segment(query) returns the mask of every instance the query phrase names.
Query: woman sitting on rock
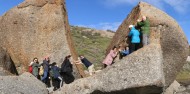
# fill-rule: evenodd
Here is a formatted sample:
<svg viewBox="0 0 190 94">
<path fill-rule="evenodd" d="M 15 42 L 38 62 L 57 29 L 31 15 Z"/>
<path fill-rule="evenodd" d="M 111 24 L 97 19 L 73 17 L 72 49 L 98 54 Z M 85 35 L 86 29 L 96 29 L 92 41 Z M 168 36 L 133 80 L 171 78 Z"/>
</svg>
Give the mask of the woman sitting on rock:
<svg viewBox="0 0 190 94">
<path fill-rule="evenodd" d="M 104 66 L 105 69 L 106 67 L 111 65 L 112 64 L 114 59 L 117 55 L 118 51 L 117 52 L 117 47 L 115 45 L 110 52 L 106 57 L 103 62 Z"/>
</svg>

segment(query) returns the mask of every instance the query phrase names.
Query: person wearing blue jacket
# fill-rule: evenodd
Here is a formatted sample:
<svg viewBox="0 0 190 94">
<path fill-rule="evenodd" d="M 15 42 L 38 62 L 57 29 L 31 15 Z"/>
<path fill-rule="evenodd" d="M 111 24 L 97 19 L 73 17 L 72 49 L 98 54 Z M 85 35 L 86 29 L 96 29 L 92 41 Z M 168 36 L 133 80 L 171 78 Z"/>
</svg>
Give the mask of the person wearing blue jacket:
<svg viewBox="0 0 190 94">
<path fill-rule="evenodd" d="M 48 87 L 48 82 L 49 84 L 48 79 L 49 68 L 49 64 L 50 60 L 49 57 L 45 57 L 45 59 L 43 61 L 42 65 L 44 69 L 44 73 L 41 79 L 43 83 L 44 82 Z"/>
<path fill-rule="evenodd" d="M 134 52 L 134 51 L 138 50 L 140 42 L 140 32 L 136 29 L 135 29 L 134 25 L 130 25 L 129 27 L 130 31 L 128 36 L 131 37 L 131 52 L 130 53 Z"/>
</svg>

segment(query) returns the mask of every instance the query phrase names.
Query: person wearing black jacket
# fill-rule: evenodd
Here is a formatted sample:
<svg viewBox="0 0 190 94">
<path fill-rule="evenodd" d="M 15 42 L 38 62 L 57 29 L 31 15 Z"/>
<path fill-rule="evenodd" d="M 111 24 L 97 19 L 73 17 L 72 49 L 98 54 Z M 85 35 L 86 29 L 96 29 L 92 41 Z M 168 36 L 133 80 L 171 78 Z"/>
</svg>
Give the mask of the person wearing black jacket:
<svg viewBox="0 0 190 94">
<path fill-rule="evenodd" d="M 82 55 L 79 55 L 79 59 L 81 60 L 77 61 L 76 60 L 76 64 L 80 64 L 81 63 L 85 65 L 85 67 L 87 67 L 89 71 L 90 76 L 91 75 L 94 74 L 95 71 L 94 66 L 89 60 Z M 81 61 L 81 62 L 80 63 L 80 61 Z"/>
<path fill-rule="evenodd" d="M 61 76 L 60 75 L 60 71 L 59 73 L 60 69 L 57 64 L 58 63 L 54 62 L 49 66 L 51 67 L 50 74 L 50 75 L 52 79 L 52 84 L 54 87 L 54 91 L 60 88 L 61 86 L 62 88 L 63 82 L 62 84 L 63 81 Z"/>
<path fill-rule="evenodd" d="M 72 73 L 73 71 L 73 66 L 70 61 L 71 55 L 67 55 L 69 56 L 66 56 L 62 64 L 61 65 L 61 73 L 60 73 L 63 78 L 63 79 L 67 85 L 68 84 L 69 84 L 74 81 L 75 78 L 74 77 Z"/>
</svg>

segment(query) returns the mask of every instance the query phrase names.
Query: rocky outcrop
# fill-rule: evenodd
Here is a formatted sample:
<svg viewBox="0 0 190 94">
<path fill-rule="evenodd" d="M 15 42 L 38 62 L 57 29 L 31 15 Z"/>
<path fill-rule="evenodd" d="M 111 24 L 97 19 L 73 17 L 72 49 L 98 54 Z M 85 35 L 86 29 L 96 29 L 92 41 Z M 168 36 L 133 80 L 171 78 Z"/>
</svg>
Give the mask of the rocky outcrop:
<svg viewBox="0 0 190 94">
<path fill-rule="evenodd" d="M 33 76 L 33 75 L 29 73 L 25 73 L 19 76 L 0 76 L 0 93 L 3 94 L 48 94 L 48 92 L 45 85 L 40 81 Z"/>
<path fill-rule="evenodd" d="M 57 62 L 58 64 L 62 63 L 65 56 L 71 54 L 74 59 L 76 59 L 77 54 L 73 46 L 72 39 L 70 33 L 70 29 L 68 21 L 67 13 L 66 9 L 65 2 L 64 0 L 25 0 L 24 2 L 10 10 L 2 16 L 2 18 L 0 21 L 0 35 L 1 35 L 0 39 L 3 40 L 0 43 L 1 46 L 7 49 L 7 51 L 10 55 L 11 58 L 15 64 L 19 74 L 28 70 L 28 66 L 34 57 L 38 57 L 41 64 L 43 58 L 46 56 L 50 56 L 51 62 Z M 79 77 L 78 73 L 76 70 L 80 68 L 80 65 L 79 67 L 75 68 L 75 70 L 77 77 Z"/>
<path fill-rule="evenodd" d="M 190 62 L 190 56 L 188 56 L 187 61 Z"/>
<path fill-rule="evenodd" d="M 105 69 L 101 72 L 94 76 L 78 80 L 69 85 L 65 85 L 61 91 L 58 91 L 54 94 L 161 94 L 174 80 L 178 71 L 181 69 L 185 62 L 188 55 L 188 43 L 186 38 L 182 30 L 175 20 L 173 19 L 165 13 L 158 9 L 144 2 L 140 2 L 132 11 L 119 27 L 108 50 L 110 50 L 114 45 L 118 45 L 123 42 L 123 41 L 129 32 L 127 27 L 131 24 L 135 24 L 137 19 L 142 15 L 146 16 L 150 19 L 151 29 L 151 34 L 150 38 L 151 42 L 148 46 L 146 46 L 131 54 L 121 60 L 117 61 L 114 65 Z"/>
<path fill-rule="evenodd" d="M 141 16 L 144 15 L 148 17 L 150 21 L 150 33 L 151 31 L 150 40 L 151 44 L 159 44 L 161 47 L 163 61 L 159 63 L 162 63 L 163 65 L 163 70 L 165 82 L 166 84 L 164 85 L 168 86 L 172 83 L 175 78 L 176 74 L 182 67 L 186 61 L 186 60 L 188 53 L 188 42 L 182 30 L 175 20 L 169 16 L 165 13 L 145 3 L 141 3 L 136 7 L 135 7 L 129 16 L 123 22 L 120 26 L 116 33 L 110 46 L 108 49 L 109 50 L 115 45 L 122 43 L 125 37 L 129 33 L 128 29 L 125 29 L 131 24 L 136 24 L 136 20 Z M 143 50 L 144 48 L 140 49 Z"/>
<path fill-rule="evenodd" d="M 185 85 L 181 84 L 176 81 L 174 81 L 166 90 L 163 94 L 190 94 L 190 85 Z"/>
<path fill-rule="evenodd" d="M 178 93 L 180 86 L 180 84 L 175 80 L 166 90 L 164 93 L 165 94 L 176 94 L 177 91 Z"/>
<path fill-rule="evenodd" d="M 7 52 L 6 51 L 5 49 L 1 48 L 0 49 L 0 74 L 1 76 L 10 75 L 15 74 L 13 75 L 18 75 L 18 73 L 14 64 L 14 63 Z"/>
<path fill-rule="evenodd" d="M 190 45 L 189 47 L 189 57 L 190 55 Z"/>
<path fill-rule="evenodd" d="M 13 75 L 13 74 L 6 70 L 2 67 L 0 67 L 0 76 L 9 76 Z"/>
</svg>

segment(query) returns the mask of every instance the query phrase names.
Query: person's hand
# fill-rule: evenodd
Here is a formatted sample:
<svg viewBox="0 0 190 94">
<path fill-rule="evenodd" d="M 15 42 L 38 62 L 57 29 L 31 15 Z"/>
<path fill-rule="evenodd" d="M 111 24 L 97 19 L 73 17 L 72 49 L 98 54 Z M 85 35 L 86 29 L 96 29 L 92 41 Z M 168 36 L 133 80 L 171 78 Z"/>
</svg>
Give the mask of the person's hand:
<svg viewBox="0 0 190 94">
<path fill-rule="evenodd" d="M 75 63 L 78 64 L 82 64 L 80 63 Z"/>
<path fill-rule="evenodd" d="M 73 61 L 76 63 L 80 62 L 78 59 L 77 61 Z"/>
<path fill-rule="evenodd" d="M 77 62 L 74 64 L 83 64 L 81 62 Z"/>
</svg>

